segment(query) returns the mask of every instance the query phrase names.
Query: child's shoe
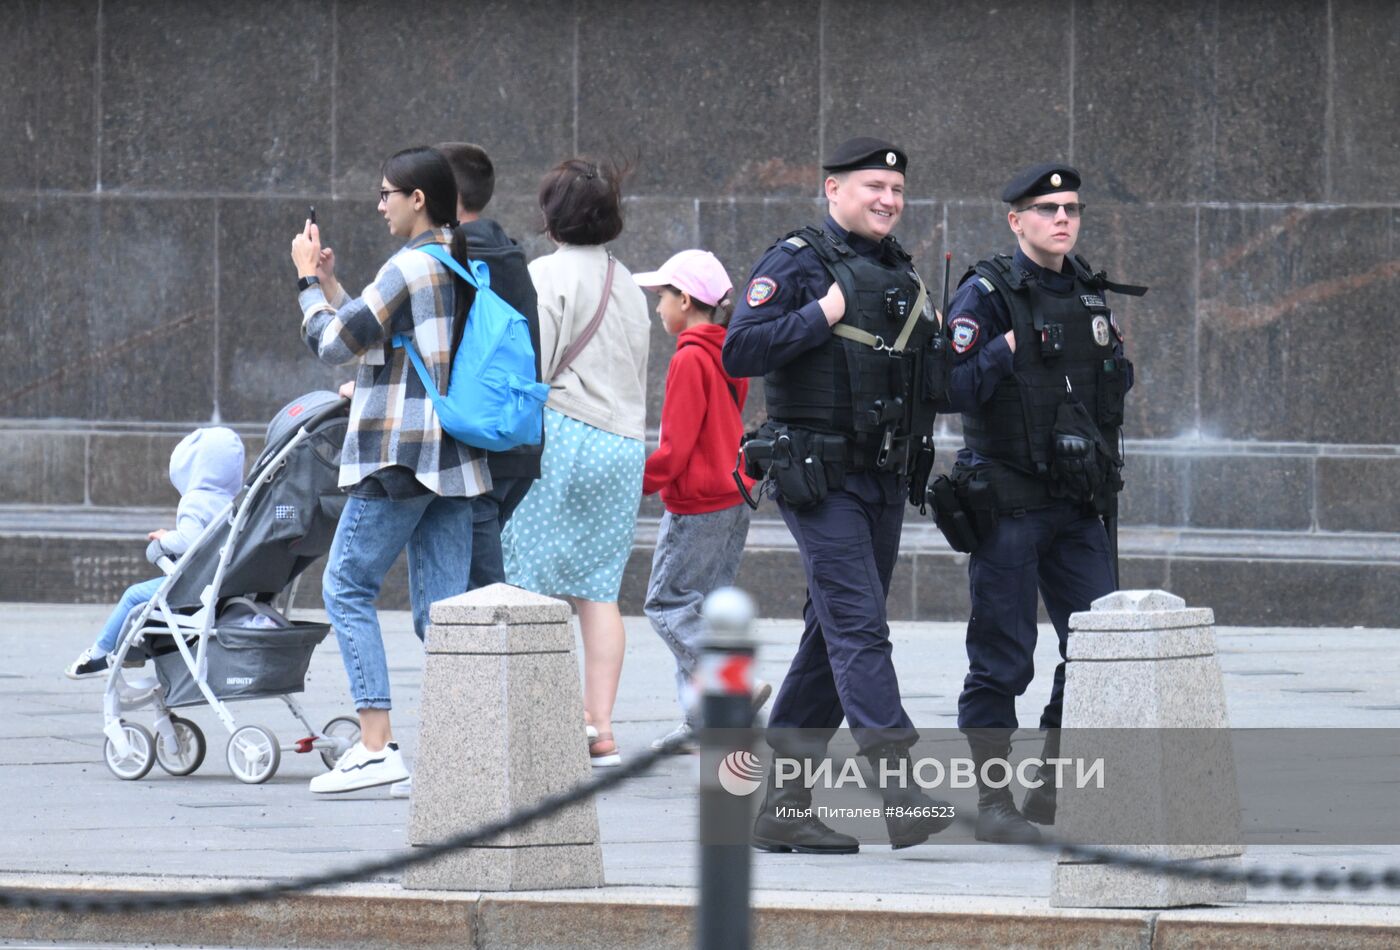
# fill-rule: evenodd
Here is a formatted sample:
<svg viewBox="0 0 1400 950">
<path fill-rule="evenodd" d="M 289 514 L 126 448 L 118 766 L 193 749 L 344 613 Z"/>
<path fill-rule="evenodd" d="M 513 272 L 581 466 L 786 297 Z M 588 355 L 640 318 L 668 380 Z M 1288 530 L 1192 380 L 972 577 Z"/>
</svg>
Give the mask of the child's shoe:
<svg viewBox="0 0 1400 950">
<path fill-rule="evenodd" d="M 69 678 L 75 680 L 94 677 L 107 674 L 109 666 L 109 659 L 107 654 L 95 655 L 95 647 L 89 645 L 65 670 L 65 675 Z"/>
</svg>

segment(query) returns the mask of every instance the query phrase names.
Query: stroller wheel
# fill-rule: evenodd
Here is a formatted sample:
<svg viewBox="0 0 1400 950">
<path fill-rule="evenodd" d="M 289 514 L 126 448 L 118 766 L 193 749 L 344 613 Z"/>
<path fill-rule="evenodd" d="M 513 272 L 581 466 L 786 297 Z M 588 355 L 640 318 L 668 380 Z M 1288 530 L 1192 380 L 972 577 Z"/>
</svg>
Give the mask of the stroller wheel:
<svg viewBox="0 0 1400 950">
<path fill-rule="evenodd" d="M 171 716 L 170 721 L 175 733 L 178 748 L 172 750 L 164 738 L 158 738 L 156 742 L 155 755 L 156 763 L 165 771 L 173 776 L 183 776 L 191 774 L 197 770 L 205 759 L 207 745 L 205 736 L 195 722 L 176 716 Z"/>
<path fill-rule="evenodd" d="M 251 725 L 239 728 L 230 737 L 226 751 L 226 759 L 230 770 L 237 779 L 248 784 L 261 784 L 273 776 L 280 763 L 280 748 L 274 734 L 264 727 Z"/>
<path fill-rule="evenodd" d="M 321 749 L 321 757 L 327 768 L 333 768 L 341 755 L 360 739 L 360 726 L 357 717 L 341 716 L 329 720 L 322 730 L 322 737 L 334 740 L 336 747 Z"/>
<path fill-rule="evenodd" d="M 104 746 L 104 757 L 109 770 L 120 779 L 130 781 L 139 780 L 149 773 L 155 761 L 154 749 L 155 743 L 150 731 L 141 725 L 123 722 L 122 726 L 123 734 L 130 748 L 129 754 L 124 757 L 118 755 L 115 745 L 109 737 Z"/>
</svg>

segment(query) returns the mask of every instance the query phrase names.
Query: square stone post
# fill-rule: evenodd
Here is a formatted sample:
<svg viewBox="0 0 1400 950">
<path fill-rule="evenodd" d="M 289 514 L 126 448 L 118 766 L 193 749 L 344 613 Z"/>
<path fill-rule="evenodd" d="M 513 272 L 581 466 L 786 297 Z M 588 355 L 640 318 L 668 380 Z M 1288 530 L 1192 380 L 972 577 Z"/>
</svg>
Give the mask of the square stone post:
<svg viewBox="0 0 1400 950">
<path fill-rule="evenodd" d="M 584 730 L 581 688 L 568 604 L 500 583 L 432 604 L 427 636 L 419 738 L 408 835 L 411 846 L 428 844 L 506 816 L 549 795 L 561 793 L 592 778 Z M 602 886 L 603 874 L 596 805 L 590 799 L 480 846 L 457 851 L 404 872 L 404 888 L 491 891 Z"/>
<path fill-rule="evenodd" d="M 1066 760 L 1105 758 L 1104 788 L 1078 788 L 1069 778 L 1059 788 L 1055 833 L 1069 842 L 1150 842 L 1113 847 L 1125 853 L 1239 869 L 1242 861 L 1241 822 L 1224 692 L 1213 630 L 1213 612 L 1207 608 L 1186 608 L 1184 600 L 1164 591 L 1120 591 L 1094 601 L 1090 611 L 1071 615 L 1060 753 Z M 1055 872 L 1051 905 L 1070 907 L 1169 907 L 1245 900 L 1245 886 L 1172 877 L 1061 856 Z"/>
</svg>

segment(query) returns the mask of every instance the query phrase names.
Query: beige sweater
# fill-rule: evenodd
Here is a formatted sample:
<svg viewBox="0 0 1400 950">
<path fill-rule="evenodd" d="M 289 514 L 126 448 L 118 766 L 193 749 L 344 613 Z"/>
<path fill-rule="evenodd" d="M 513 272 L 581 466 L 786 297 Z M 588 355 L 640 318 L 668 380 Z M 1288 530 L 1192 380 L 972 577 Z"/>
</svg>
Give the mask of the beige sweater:
<svg viewBox="0 0 1400 950">
<path fill-rule="evenodd" d="M 635 283 L 630 272 L 619 262 L 615 270 L 608 306 L 598 330 L 580 354 L 551 385 L 547 405 L 558 412 L 596 428 L 628 438 L 645 439 L 646 369 L 650 337 L 650 322 L 645 294 Z M 529 272 L 537 290 L 543 379 L 549 380 L 570 344 L 582 333 L 596 312 L 606 275 L 607 255 L 603 246 L 562 246 L 554 253 L 529 263 Z"/>
</svg>

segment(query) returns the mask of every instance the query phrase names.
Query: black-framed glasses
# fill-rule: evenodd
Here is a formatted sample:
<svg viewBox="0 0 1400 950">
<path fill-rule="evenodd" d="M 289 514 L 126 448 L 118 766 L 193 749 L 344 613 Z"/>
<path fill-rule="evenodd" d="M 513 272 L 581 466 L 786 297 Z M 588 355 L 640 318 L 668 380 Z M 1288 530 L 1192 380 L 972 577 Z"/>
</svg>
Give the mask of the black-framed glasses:
<svg viewBox="0 0 1400 950">
<path fill-rule="evenodd" d="M 379 189 L 379 198 L 380 202 L 387 202 L 389 195 L 395 193 L 406 194 L 410 194 L 412 193 L 404 189 L 399 189 Z"/>
<path fill-rule="evenodd" d="M 1020 209 L 1020 213 L 1031 211 L 1044 218 L 1052 218 L 1056 216 L 1062 207 L 1069 218 L 1079 218 L 1087 205 L 1082 202 L 1055 203 L 1051 202 L 1037 202 Z"/>
</svg>

